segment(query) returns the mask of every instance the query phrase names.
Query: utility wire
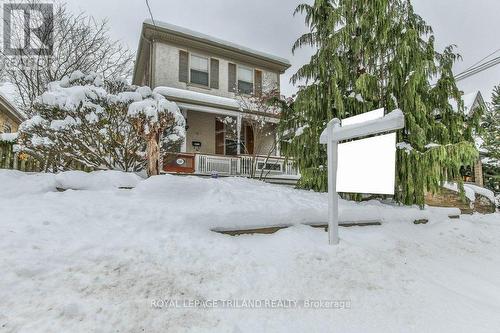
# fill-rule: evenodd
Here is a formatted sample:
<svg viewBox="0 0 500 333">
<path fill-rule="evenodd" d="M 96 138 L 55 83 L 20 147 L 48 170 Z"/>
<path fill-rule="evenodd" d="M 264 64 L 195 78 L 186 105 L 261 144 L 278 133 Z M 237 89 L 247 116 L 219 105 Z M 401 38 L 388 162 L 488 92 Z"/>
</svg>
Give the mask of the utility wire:
<svg viewBox="0 0 500 333">
<path fill-rule="evenodd" d="M 491 64 L 496 62 L 499 57 L 497 57 L 495 58 L 477 66 L 473 67 L 470 68 L 462 72 L 455 75 L 457 77 L 466 75 L 477 70 L 478 69 L 488 66 Z"/>
<path fill-rule="evenodd" d="M 481 65 L 472 68 L 456 75 L 455 76 L 456 81 L 460 81 L 475 75 L 486 70 L 499 64 L 500 64 L 500 56 L 499 56 Z"/>
<path fill-rule="evenodd" d="M 146 4 L 147 7 L 153 24 L 155 28 L 156 31 L 157 29 L 157 28 L 152 12 L 150 5 L 148 0 L 145 0 Z"/>
<path fill-rule="evenodd" d="M 465 68 L 464 72 L 469 70 L 476 66 L 477 65 L 478 65 L 482 62 L 487 59 L 491 56 L 500 51 L 500 48 L 496 50 L 486 56 L 472 65 L 466 69 Z"/>
</svg>

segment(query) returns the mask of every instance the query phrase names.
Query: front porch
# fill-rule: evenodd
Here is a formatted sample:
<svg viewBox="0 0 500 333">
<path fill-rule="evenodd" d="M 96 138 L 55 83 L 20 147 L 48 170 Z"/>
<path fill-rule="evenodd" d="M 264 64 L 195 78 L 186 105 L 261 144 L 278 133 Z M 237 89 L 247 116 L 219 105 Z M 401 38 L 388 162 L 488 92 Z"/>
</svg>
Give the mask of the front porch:
<svg viewBox="0 0 500 333">
<path fill-rule="evenodd" d="M 154 89 L 170 100 L 176 102 L 186 120 L 186 138 L 181 146 L 165 154 L 162 170 L 166 173 L 206 176 L 237 176 L 264 179 L 269 182 L 276 181 L 289 184 L 295 184 L 300 177 L 298 170 L 294 167 L 293 163 L 280 156 L 280 146 L 276 131 L 279 115 L 271 112 L 264 114 L 257 113 L 243 108 L 241 103 L 232 98 L 212 95 L 196 91 L 184 90 L 168 87 L 162 87 Z"/>
<path fill-rule="evenodd" d="M 262 179 L 269 182 L 275 182 L 289 184 L 295 184 L 300 178 L 300 174 L 293 162 L 282 157 L 270 156 L 237 155 L 232 156 L 197 153 L 167 153 L 163 162 L 163 172 L 177 174 L 207 176 L 237 176 Z"/>
</svg>

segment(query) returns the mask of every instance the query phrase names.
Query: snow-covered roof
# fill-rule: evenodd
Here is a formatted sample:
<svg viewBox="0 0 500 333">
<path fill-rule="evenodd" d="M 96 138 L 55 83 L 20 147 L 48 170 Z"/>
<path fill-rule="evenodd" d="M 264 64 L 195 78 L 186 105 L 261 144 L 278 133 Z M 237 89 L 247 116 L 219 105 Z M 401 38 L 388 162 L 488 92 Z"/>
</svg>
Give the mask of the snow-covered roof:
<svg viewBox="0 0 500 333">
<path fill-rule="evenodd" d="M 183 101 L 198 104 L 207 105 L 229 109 L 236 110 L 241 110 L 241 107 L 237 100 L 230 98 L 222 97 L 209 94 L 176 88 L 163 86 L 161 86 L 154 89 L 154 92 L 164 96 L 168 99 L 175 101 Z"/>
<path fill-rule="evenodd" d="M 227 41 L 192 30 L 168 23 L 155 20 L 154 22 L 150 19 L 145 19 L 144 24 L 152 27 L 156 27 L 166 32 L 190 38 L 191 39 L 196 39 L 212 45 L 232 50 L 238 52 L 243 53 L 269 61 L 277 63 L 288 68 L 290 64 L 289 60 L 278 56 L 256 50 L 231 42 Z"/>
<path fill-rule="evenodd" d="M 0 90 L 0 106 L 3 106 L 3 109 L 9 113 L 11 117 L 15 118 L 16 121 L 20 123 L 25 119 L 24 115 L 15 107 L 13 103 L 5 92 Z"/>
<path fill-rule="evenodd" d="M 275 123 L 279 122 L 279 112 L 274 113 L 270 112 L 265 114 L 260 112 L 256 109 L 252 109 L 252 103 L 250 102 L 246 103 L 232 98 L 223 97 L 189 90 L 163 86 L 161 86 L 154 89 L 154 92 L 164 96 L 169 100 L 177 103 L 179 107 L 195 111 L 199 111 L 231 116 L 236 116 L 243 112 L 244 113 L 263 116 L 266 122 Z"/>
<path fill-rule="evenodd" d="M 485 103 L 484 102 L 481 94 L 480 91 L 475 91 L 470 93 L 462 95 L 462 100 L 464 104 L 464 114 L 468 116 L 478 107 Z M 450 99 L 449 102 L 453 109 L 457 112 L 458 112 L 458 107 L 457 103 L 454 99 Z"/>
</svg>

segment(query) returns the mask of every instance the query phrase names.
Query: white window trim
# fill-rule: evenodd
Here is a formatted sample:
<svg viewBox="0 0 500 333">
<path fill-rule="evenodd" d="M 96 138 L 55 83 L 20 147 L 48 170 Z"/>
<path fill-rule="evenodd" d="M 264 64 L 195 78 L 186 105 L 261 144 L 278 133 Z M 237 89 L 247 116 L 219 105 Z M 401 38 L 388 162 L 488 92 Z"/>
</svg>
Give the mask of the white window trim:
<svg viewBox="0 0 500 333">
<path fill-rule="evenodd" d="M 242 81 L 250 83 L 255 84 L 255 68 L 250 67 L 242 65 L 237 65 L 237 81 L 239 81 L 239 70 L 240 68 L 248 70 L 252 72 L 252 82 L 250 82 L 242 80 Z"/>
<path fill-rule="evenodd" d="M 256 170 L 258 171 L 262 171 L 279 172 L 283 172 L 283 166 L 284 168 L 283 162 L 279 161 L 273 163 L 268 160 L 269 161 L 261 161 L 257 160 L 256 165 Z M 265 169 L 266 164 L 267 165 L 277 165 L 279 166 L 279 170 L 269 170 Z M 262 163 L 264 168 L 259 168 L 259 164 Z"/>
<path fill-rule="evenodd" d="M 240 73 L 239 69 L 242 68 L 247 69 L 252 72 L 252 82 L 250 82 L 243 80 L 241 81 L 251 83 L 252 85 L 252 92 L 249 94 L 242 93 L 244 94 L 242 95 L 247 95 L 249 96 L 255 94 L 255 68 L 243 65 L 236 65 L 236 89 L 239 94 L 240 88 L 239 84 L 240 78 Z"/>
<path fill-rule="evenodd" d="M 188 72 L 189 80 L 189 85 L 191 85 L 207 89 L 211 89 L 210 86 L 210 82 L 211 78 L 210 73 L 211 60 L 210 62 L 211 57 L 202 55 L 195 53 L 187 51 L 189 53 L 188 62 L 188 68 L 189 68 Z M 207 60 L 207 67 L 208 73 L 207 71 L 208 77 L 208 85 L 204 85 L 196 83 L 191 82 L 191 68 L 192 70 L 191 63 L 191 57 L 193 56 L 203 58 Z"/>
</svg>

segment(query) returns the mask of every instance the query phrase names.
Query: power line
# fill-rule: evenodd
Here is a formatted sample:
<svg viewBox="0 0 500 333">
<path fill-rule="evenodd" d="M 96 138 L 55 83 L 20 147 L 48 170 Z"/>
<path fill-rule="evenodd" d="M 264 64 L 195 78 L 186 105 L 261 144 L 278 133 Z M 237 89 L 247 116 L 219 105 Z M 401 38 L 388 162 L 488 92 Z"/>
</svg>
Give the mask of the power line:
<svg viewBox="0 0 500 333">
<path fill-rule="evenodd" d="M 496 62 L 499 57 L 497 57 L 493 59 L 486 62 L 482 64 L 468 69 L 455 75 L 455 77 L 465 76 L 470 73 L 476 71 L 476 70 L 490 65 L 491 64 Z"/>
<path fill-rule="evenodd" d="M 496 50 L 486 56 L 472 65 L 466 69 L 465 68 L 464 72 L 469 70 L 477 65 L 478 65 L 482 62 L 487 59 L 491 56 L 500 51 L 500 48 Z"/>
<path fill-rule="evenodd" d="M 155 28 L 155 30 L 157 29 L 156 25 L 152 12 L 150 5 L 148 0 L 145 0 L 146 4 L 147 7 L 151 18 L 153 24 Z"/>
<path fill-rule="evenodd" d="M 455 76 L 456 81 L 460 81 L 475 75 L 486 70 L 499 64 L 500 64 L 500 56 L 499 56 L 485 63 L 458 74 L 456 75 Z"/>
</svg>

